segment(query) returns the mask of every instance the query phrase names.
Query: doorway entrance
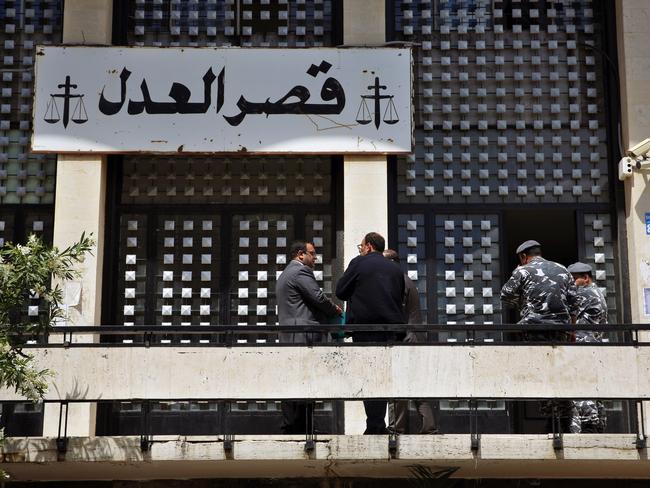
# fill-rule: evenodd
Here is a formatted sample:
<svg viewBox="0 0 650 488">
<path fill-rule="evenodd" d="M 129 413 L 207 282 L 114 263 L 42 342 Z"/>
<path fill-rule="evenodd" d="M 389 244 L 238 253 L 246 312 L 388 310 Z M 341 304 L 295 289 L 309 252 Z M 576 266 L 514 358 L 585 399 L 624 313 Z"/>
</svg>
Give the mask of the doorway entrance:
<svg viewBox="0 0 650 488">
<path fill-rule="evenodd" d="M 575 211 L 563 209 L 546 209 L 542 211 L 536 208 L 535 210 L 508 210 L 503 213 L 504 269 L 504 283 L 509 279 L 513 271 L 519 264 L 515 253 L 518 246 L 526 240 L 536 240 L 541 244 L 543 257 L 548 260 L 554 261 L 567 266 L 578 261 L 578 241 L 576 215 Z M 503 314 L 504 323 L 516 323 L 519 319 L 518 312 L 512 308 L 504 307 Z"/>
<path fill-rule="evenodd" d="M 542 244 L 543 258 L 560 263 L 566 266 L 578 260 L 578 243 L 576 214 L 574 210 L 558 209 L 545 209 L 541 211 L 537 208 L 533 210 L 508 210 L 504 212 L 503 219 L 505 250 L 505 263 L 513 270 L 518 264 L 515 252 L 517 247 L 523 242 L 530 239 L 536 240 Z"/>
</svg>

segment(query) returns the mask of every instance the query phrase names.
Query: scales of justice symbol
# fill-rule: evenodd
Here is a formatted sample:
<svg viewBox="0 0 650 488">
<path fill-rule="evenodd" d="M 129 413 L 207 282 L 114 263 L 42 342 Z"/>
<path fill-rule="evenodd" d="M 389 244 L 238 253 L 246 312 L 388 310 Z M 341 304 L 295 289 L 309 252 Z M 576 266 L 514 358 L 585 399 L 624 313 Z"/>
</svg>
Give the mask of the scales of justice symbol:
<svg viewBox="0 0 650 488">
<path fill-rule="evenodd" d="M 388 87 L 379 84 L 379 78 L 375 77 L 374 85 L 368 86 L 368 90 L 373 90 L 373 94 L 369 95 L 361 95 L 361 102 L 356 117 L 356 121 L 360 124 L 365 125 L 370 123 L 374 120 L 374 126 L 378 129 L 382 121 L 381 114 L 381 100 L 387 99 L 388 103 L 383 115 L 383 122 L 390 125 L 395 124 L 400 120 L 394 102 L 394 95 L 384 95 L 380 94 L 380 90 L 384 90 Z M 374 101 L 374 113 L 371 112 L 368 106 L 368 100 Z"/>
<path fill-rule="evenodd" d="M 47 105 L 44 121 L 51 124 L 57 123 L 62 119 L 56 102 L 56 98 L 63 98 L 63 125 L 66 129 L 69 121 L 70 120 L 78 125 L 87 122 L 88 118 L 85 106 L 83 102 L 84 94 L 72 94 L 70 89 L 76 89 L 77 85 L 71 83 L 70 76 L 66 76 L 65 83 L 57 85 L 57 87 L 64 90 L 63 93 L 54 94 L 50 94 L 50 99 Z M 72 111 L 72 115 L 70 118 L 70 101 L 76 98 L 76 102 Z"/>
</svg>

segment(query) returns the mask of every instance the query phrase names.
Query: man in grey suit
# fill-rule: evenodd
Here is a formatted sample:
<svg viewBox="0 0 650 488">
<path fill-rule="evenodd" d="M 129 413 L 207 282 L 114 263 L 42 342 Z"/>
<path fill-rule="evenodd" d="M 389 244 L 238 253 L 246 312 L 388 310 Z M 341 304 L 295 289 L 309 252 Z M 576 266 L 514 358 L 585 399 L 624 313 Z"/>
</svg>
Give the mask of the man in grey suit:
<svg viewBox="0 0 650 488">
<path fill-rule="evenodd" d="M 316 262 L 316 251 L 313 243 L 304 241 L 295 241 L 290 248 L 290 254 L 291 260 L 277 280 L 276 287 L 276 294 L 278 309 L 279 325 L 290 325 L 301 326 L 318 325 L 330 318 L 341 315 L 342 309 L 325 296 L 318 284 L 313 273 L 313 268 Z M 304 402 L 292 401 L 281 403 L 283 418 L 282 432 L 286 434 L 303 434 L 311 430 L 309 423 L 312 417 L 313 402 Z M 280 337 L 280 342 L 303 343 L 308 339 L 314 342 L 325 342 L 328 334 L 297 332 L 281 332 Z"/>
</svg>

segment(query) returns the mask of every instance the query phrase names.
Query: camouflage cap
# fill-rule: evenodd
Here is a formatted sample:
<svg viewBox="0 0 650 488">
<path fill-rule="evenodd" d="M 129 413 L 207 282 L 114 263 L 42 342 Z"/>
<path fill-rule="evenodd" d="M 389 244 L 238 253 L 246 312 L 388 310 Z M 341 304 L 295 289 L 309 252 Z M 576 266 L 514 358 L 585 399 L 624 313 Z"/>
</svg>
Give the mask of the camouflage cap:
<svg viewBox="0 0 650 488">
<path fill-rule="evenodd" d="M 541 247 L 540 243 L 534 240 L 528 240 L 524 242 L 515 250 L 517 255 L 524 252 L 529 249 L 535 247 Z"/>
<path fill-rule="evenodd" d="M 567 269 L 570 273 L 574 274 L 585 273 L 591 273 L 593 268 L 589 265 L 581 262 L 577 262 L 575 263 L 570 265 Z"/>
</svg>

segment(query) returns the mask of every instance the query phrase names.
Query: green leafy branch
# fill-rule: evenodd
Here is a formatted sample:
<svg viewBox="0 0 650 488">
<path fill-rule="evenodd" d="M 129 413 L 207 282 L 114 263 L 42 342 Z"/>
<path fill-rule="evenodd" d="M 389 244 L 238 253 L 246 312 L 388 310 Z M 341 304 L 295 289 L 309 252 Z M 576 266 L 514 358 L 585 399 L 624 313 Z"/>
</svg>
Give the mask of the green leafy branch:
<svg viewBox="0 0 650 488">
<path fill-rule="evenodd" d="M 47 377 L 52 373 L 47 370 L 38 370 L 33 365 L 33 357 L 23 351 L 22 347 L 29 340 L 48 333 L 56 322 L 65 319 L 65 312 L 62 306 L 63 292 L 59 283 L 77 278 L 81 275 L 75 266 L 84 261 L 85 255 L 90 253 L 95 244 L 92 235 L 82 234 L 79 240 L 62 251 L 55 247 L 44 244 L 40 238 L 30 234 L 26 245 L 7 243 L 0 250 L 0 387 L 10 387 L 23 396 L 32 400 L 37 400 L 43 397 L 47 387 Z M 39 299 L 39 314 L 32 316 L 25 313 L 33 299 Z"/>
</svg>

